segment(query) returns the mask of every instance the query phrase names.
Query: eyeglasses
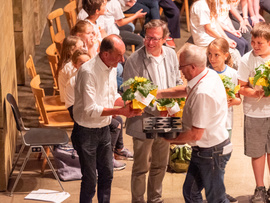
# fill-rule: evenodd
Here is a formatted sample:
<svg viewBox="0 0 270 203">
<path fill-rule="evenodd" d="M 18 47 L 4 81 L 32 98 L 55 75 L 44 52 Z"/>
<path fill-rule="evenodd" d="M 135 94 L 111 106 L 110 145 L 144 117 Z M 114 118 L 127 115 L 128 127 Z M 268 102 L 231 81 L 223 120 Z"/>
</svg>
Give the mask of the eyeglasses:
<svg viewBox="0 0 270 203">
<path fill-rule="evenodd" d="M 147 41 L 151 41 L 151 40 L 155 43 L 156 43 L 161 39 L 163 38 L 161 37 L 162 38 L 157 38 L 153 37 L 145 36 L 145 40 Z"/>
<path fill-rule="evenodd" d="M 192 64 L 188 64 L 184 65 L 179 65 L 179 68 L 180 70 L 185 67 L 191 65 L 192 67 Z"/>
</svg>

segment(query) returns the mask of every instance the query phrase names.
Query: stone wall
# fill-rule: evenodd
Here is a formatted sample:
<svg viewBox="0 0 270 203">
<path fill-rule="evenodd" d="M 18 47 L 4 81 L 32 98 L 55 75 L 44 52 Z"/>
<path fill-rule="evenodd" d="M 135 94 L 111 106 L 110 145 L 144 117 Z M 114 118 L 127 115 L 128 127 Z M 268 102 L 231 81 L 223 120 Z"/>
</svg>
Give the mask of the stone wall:
<svg viewBox="0 0 270 203">
<path fill-rule="evenodd" d="M 11 166 L 12 158 L 14 154 L 16 136 L 15 123 L 12 114 L 10 106 L 5 102 L 6 94 L 10 92 L 17 98 L 17 88 L 16 69 L 15 54 L 14 35 L 13 16 L 12 1 L 0 0 L 1 7 L 0 8 L 0 25 L 1 23 L 0 42 L 1 46 L 0 53 L 0 104 L 1 102 L 0 111 L 0 189 L 1 191 L 5 190 L 8 182 L 8 177 L 10 170 Z"/>
<path fill-rule="evenodd" d="M 11 169 L 16 146 L 17 132 L 10 105 L 5 102 L 6 94 L 11 92 L 17 100 L 17 84 L 25 84 L 25 73 L 26 75 L 25 63 L 29 55 L 30 54 L 35 55 L 35 44 L 39 44 L 42 35 L 47 22 L 46 17 L 53 7 L 55 0 L 14 0 L 12 1 L 0 0 L 1 7 L 0 8 L 0 26 L 1 24 L 0 41 L 1 46 L 0 53 L 0 133 L 0 191 L 4 191 L 7 189 L 9 173 Z"/>
<path fill-rule="evenodd" d="M 17 80 L 19 85 L 25 85 L 25 73 L 26 75 L 25 63 L 28 58 L 29 54 L 35 55 L 34 52 L 35 45 L 39 44 L 42 35 L 46 24 L 46 17 L 51 10 L 54 4 L 55 0 L 45 0 L 47 1 L 39 0 L 13 0 L 14 20 L 15 43 L 16 51 Z"/>
</svg>

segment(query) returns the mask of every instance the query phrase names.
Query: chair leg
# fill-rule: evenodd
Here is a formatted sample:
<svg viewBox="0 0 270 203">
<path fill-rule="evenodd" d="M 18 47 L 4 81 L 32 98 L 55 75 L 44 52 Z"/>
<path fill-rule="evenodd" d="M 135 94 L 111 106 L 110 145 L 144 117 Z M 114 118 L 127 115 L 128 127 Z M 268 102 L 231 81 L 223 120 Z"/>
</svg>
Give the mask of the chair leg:
<svg viewBox="0 0 270 203">
<path fill-rule="evenodd" d="M 47 147 L 46 152 L 45 151 L 43 147 L 41 147 L 42 152 L 44 155 L 48 163 L 48 164 L 50 167 L 55 177 L 59 184 L 62 189 L 63 193 L 64 191 L 64 189 L 57 174 L 56 173 L 56 172 L 48 156 L 47 157 L 47 153 L 48 149 L 50 152 L 50 147 Z"/>
<path fill-rule="evenodd" d="M 23 169 L 24 171 L 25 166 L 29 159 L 30 155 L 32 151 L 32 147 L 30 147 L 28 151 L 24 161 L 21 168 L 19 173 L 17 177 L 10 193 L 10 196 L 12 196 L 18 182 L 22 174 Z"/>
<path fill-rule="evenodd" d="M 13 165 L 13 166 L 10 173 L 9 177 L 11 177 L 16 166 L 21 154 L 22 154 L 23 151 L 25 147 L 24 143 L 21 147 L 17 157 L 14 164 Z"/>
<path fill-rule="evenodd" d="M 45 168 L 47 164 L 47 159 L 43 159 L 43 161 L 41 169 L 41 173 L 43 174 L 45 170 Z M 46 156 L 49 156 L 50 151 L 49 147 L 45 147 L 46 151 Z"/>
</svg>

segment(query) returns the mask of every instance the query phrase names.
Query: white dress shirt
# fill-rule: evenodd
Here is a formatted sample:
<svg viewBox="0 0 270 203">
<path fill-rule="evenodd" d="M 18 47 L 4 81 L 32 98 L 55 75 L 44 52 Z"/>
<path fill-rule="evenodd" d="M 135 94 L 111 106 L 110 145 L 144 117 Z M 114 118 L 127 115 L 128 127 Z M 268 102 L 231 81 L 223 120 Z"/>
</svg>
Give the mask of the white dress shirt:
<svg viewBox="0 0 270 203">
<path fill-rule="evenodd" d="M 101 116 L 104 108 L 113 108 L 115 102 L 120 96 L 117 92 L 117 85 L 116 76 L 117 72 L 116 68 L 108 68 L 102 61 L 98 54 L 97 56 L 83 64 L 79 70 L 76 76 L 75 89 L 74 88 L 75 98 L 73 110 L 74 119 L 79 125 L 90 128 L 100 128 L 109 125 L 111 122 L 111 116 Z"/>
<path fill-rule="evenodd" d="M 194 78 L 188 82 L 188 98 L 184 107 L 183 116 L 183 127 L 184 131 L 190 130 L 192 126 L 204 129 L 204 132 L 201 139 L 197 141 L 192 142 L 188 143 L 193 146 L 205 147 L 206 148 L 214 146 L 222 142 L 228 138 L 228 132 L 226 128 L 226 122 L 228 109 L 227 104 L 227 98 L 226 94 L 225 89 L 220 78 L 216 72 L 207 68 Z M 208 73 L 203 79 L 202 77 L 206 74 L 209 69 Z M 196 86 L 196 84 L 199 80 L 199 82 Z"/>
</svg>

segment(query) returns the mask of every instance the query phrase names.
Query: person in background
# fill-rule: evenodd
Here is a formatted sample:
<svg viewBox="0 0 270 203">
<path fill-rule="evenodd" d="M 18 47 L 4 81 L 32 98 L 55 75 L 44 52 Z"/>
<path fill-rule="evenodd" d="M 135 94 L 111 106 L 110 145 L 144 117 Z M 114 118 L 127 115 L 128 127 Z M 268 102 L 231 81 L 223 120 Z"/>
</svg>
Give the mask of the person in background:
<svg viewBox="0 0 270 203">
<path fill-rule="evenodd" d="M 264 96 L 264 91 L 261 89 L 255 89 L 249 81 L 249 77 L 254 77 L 255 73 L 255 68 L 259 67 L 261 64 L 265 64 L 270 58 L 270 23 L 260 22 L 255 24 L 253 30 L 251 31 L 252 37 L 251 45 L 253 49 L 242 57 L 238 72 L 239 75 L 238 80 L 241 87 L 239 93 L 244 96 L 243 102 L 244 122 L 244 151 L 245 155 L 251 157 L 251 161 L 255 178 L 256 184 L 254 195 L 252 198 L 252 203 L 265 202 L 266 196 L 266 191 L 264 181 L 265 160 L 267 159 L 268 170 L 270 167 L 270 148 L 269 150 L 270 142 L 270 97 Z M 270 188 L 267 193 L 270 195 Z"/>
<path fill-rule="evenodd" d="M 121 97 L 117 92 L 116 71 L 117 64 L 124 61 L 125 45 L 119 36 L 115 35 L 109 35 L 102 40 L 100 48 L 100 53 L 90 60 L 82 65 L 76 76 L 76 82 L 74 90 L 75 94 L 75 99 L 73 109 L 74 126 L 71 137 L 72 143 L 79 156 L 81 168 L 82 176 L 80 195 L 80 203 L 91 203 L 94 196 L 97 184 L 97 197 L 99 203 L 110 203 L 111 186 L 113 175 L 113 158 L 111 144 L 111 138 L 109 126 L 113 115 L 122 115 L 127 117 L 131 117 L 141 115 L 141 110 L 133 110 L 130 104 L 125 105 Z M 120 106 L 120 108 L 114 108 L 114 106 Z"/>
<path fill-rule="evenodd" d="M 156 98 L 176 98 L 187 97 L 184 108 L 182 120 L 183 132 L 180 133 L 177 138 L 167 141 L 172 143 L 179 144 L 187 143 L 192 146 L 192 152 L 190 164 L 188 169 L 183 187 L 183 193 L 186 203 L 199 202 L 203 202 L 201 191 L 204 189 L 207 202 L 216 203 L 229 203 L 225 193 L 224 176 L 226 163 L 230 158 L 232 150 L 232 145 L 230 141 L 228 132 L 226 128 L 226 122 L 228 109 L 226 92 L 222 82 L 217 73 L 213 70 L 206 68 L 207 57 L 202 53 L 204 49 L 188 43 L 181 51 L 179 59 L 180 63 L 179 65 L 180 69 L 187 80 L 187 86 L 179 86 L 162 90 L 158 90 Z"/>
<path fill-rule="evenodd" d="M 65 38 L 63 42 L 60 60 L 58 66 L 57 73 L 59 88 L 60 98 L 61 102 L 64 102 L 65 94 L 65 88 L 68 81 L 72 74 L 76 72 L 77 69 L 73 67 L 71 60 L 72 55 L 76 49 L 81 48 L 84 46 L 84 43 L 81 38 L 80 38 L 76 36 L 69 36 Z"/>
</svg>

